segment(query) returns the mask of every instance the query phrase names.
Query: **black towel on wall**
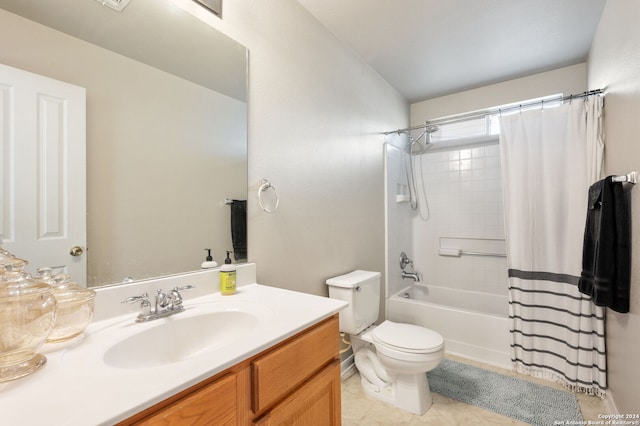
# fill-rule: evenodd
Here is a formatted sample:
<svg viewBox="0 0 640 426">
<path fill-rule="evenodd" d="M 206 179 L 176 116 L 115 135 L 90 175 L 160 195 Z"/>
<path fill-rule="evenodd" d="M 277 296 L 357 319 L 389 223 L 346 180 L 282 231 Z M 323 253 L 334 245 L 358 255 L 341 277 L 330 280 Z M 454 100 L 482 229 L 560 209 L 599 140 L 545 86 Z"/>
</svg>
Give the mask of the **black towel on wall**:
<svg viewBox="0 0 640 426">
<path fill-rule="evenodd" d="M 591 296 L 594 303 L 599 306 L 606 306 L 618 312 L 625 313 L 629 312 L 630 283 L 630 220 L 626 197 L 622 183 L 612 181 L 612 175 L 590 186 L 589 190 L 587 218 L 585 227 L 581 277 L 578 285 L 580 292 Z"/>
<path fill-rule="evenodd" d="M 235 261 L 247 261 L 247 247 L 246 204 L 246 200 L 233 200 L 230 206 L 231 208 L 231 233 Z"/>
</svg>

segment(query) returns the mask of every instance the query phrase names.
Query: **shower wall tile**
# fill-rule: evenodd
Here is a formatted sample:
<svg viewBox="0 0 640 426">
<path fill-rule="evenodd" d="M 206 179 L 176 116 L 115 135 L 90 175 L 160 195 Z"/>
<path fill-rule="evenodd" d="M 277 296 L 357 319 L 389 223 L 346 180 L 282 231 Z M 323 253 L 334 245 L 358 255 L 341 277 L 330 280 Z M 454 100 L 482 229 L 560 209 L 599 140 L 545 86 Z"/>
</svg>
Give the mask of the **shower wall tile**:
<svg viewBox="0 0 640 426">
<path fill-rule="evenodd" d="M 507 282 L 506 258 L 468 256 L 454 257 L 443 257 L 438 254 L 440 237 L 450 237 L 504 239 L 504 223 L 502 203 L 502 191 L 499 148 L 497 144 L 490 145 L 428 153 L 416 157 L 415 167 L 418 172 L 418 188 L 423 216 L 426 209 L 423 190 L 426 194 L 430 217 L 427 222 L 417 215 L 413 218 L 413 247 L 415 268 L 422 273 L 424 283 L 469 290 L 501 294 L 506 294 Z"/>
</svg>

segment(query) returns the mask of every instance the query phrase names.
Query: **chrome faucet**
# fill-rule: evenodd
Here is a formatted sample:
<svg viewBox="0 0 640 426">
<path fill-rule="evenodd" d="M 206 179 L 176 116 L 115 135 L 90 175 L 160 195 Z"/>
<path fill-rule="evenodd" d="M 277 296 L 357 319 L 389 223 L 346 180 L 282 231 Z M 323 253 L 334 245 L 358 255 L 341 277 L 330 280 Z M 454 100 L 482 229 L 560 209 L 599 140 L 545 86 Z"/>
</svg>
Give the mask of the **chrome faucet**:
<svg viewBox="0 0 640 426">
<path fill-rule="evenodd" d="M 406 272 L 405 269 L 409 265 L 413 270 L 413 261 L 407 256 L 405 252 L 402 252 L 400 256 L 400 267 L 402 271 L 402 275 L 401 275 L 403 279 L 410 278 L 414 280 L 414 282 L 420 282 L 420 275 L 416 272 Z"/>
<path fill-rule="evenodd" d="M 403 279 L 408 278 L 410 278 L 414 280 L 414 282 L 420 282 L 420 277 L 418 273 L 416 272 L 411 273 L 404 271 L 402 271 L 402 277 Z"/>
<path fill-rule="evenodd" d="M 145 322 L 166 317 L 184 311 L 183 300 L 182 296 L 180 292 L 195 288 L 195 286 L 189 285 L 181 287 L 175 287 L 168 295 L 158 288 L 153 309 L 147 292 L 137 296 L 130 297 L 121 303 L 130 303 L 141 302 L 140 308 L 140 312 L 136 318 L 136 322 Z"/>
</svg>

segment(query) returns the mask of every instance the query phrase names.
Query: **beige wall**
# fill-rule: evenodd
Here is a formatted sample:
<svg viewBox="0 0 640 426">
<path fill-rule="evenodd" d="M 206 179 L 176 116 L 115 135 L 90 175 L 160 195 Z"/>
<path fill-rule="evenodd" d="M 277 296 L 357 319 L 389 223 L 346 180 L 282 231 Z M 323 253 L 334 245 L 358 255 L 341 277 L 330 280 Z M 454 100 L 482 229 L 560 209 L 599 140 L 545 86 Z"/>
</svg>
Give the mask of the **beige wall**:
<svg viewBox="0 0 640 426">
<path fill-rule="evenodd" d="M 288 0 L 259 1 L 238 0 L 225 3 L 224 20 L 217 22 L 218 28 L 250 49 L 249 141 L 249 259 L 257 264 L 258 281 L 262 283 L 322 295 L 328 294 L 324 283 L 327 278 L 356 269 L 365 269 L 384 272 L 383 137 L 380 132 L 406 126 L 408 122 L 408 106 L 404 99 L 356 55 L 339 42 L 313 19 L 297 2 Z M 259 209 L 255 195 L 262 178 L 270 179 L 280 195 L 280 207 L 274 214 L 266 214 Z"/>
<path fill-rule="evenodd" d="M 222 262 L 224 250 L 232 250 L 230 234 L 230 211 L 223 198 L 246 198 L 246 104 L 133 60 L 0 10 L 0 63 L 71 83 L 87 89 L 87 209 L 89 286 L 119 282 L 126 276 L 141 278 L 198 269 L 206 254 L 203 248 L 212 248 L 217 260 Z M 224 189 L 219 186 L 220 181 L 228 184 Z"/>
<path fill-rule="evenodd" d="M 634 170 L 640 170 L 640 28 L 637 19 L 640 14 L 640 2 L 633 0 L 607 1 L 590 53 L 588 63 L 588 83 L 590 89 L 605 88 L 605 174 L 625 174 Z M 620 314 L 608 309 L 607 320 L 608 377 L 610 392 L 619 413 L 640 413 L 640 369 L 637 364 L 640 351 L 640 264 L 637 260 L 640 249 L 640 222 L 638 213 L 640 209 L 640 188 L 635 188 L 631 191 L 632 229 L 632 260 L 631 289 L 630 314 Z"/>
<path fill-rule="evenodd" d="M 417 103 L 411 104 L 411 125 L 421 125 L 427 120 L 457 114 L 484 109 L 521 101 L 560 93 L 565 95 L 581 93 L 586 90 L 587 68 L 585 63 L 561 68 L 529 76 L 478 88 Z"/>
</svg>

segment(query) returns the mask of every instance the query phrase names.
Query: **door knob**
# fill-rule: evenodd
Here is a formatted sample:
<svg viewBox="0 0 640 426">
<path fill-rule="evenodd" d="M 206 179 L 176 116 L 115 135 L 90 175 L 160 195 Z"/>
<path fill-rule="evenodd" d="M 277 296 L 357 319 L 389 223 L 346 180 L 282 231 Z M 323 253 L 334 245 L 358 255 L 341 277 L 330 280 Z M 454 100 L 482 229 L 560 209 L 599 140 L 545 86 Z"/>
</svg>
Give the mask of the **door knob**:
<svg viewBox="0 0 640 426">
<path fill-rule="evenodd" d="M 78 246 L 75 246 L 70 249 L 70 255 L 75 256 L 80 256 L 82 255 L 84 251 L 82 247 Z"/>
</svg>

